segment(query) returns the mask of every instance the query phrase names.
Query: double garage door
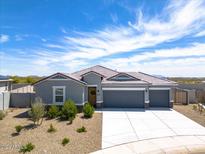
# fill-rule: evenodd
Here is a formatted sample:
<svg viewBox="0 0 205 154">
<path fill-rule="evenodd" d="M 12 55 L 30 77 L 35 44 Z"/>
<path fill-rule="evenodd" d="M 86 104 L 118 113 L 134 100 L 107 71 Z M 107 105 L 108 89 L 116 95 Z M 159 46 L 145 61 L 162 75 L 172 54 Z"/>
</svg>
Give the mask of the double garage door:
<svg viewBox="0 0 205 154">
<path fill-rule="evenodd" d="M 103 105 L 104 107 L 108 107 L 113 108 L 113 107 L 120 108 L 143 108 L 144 106 L 144 91 L 138 91 L 120 90 L 106 90 L 104 91 L 103 92 Z"/>
<path fill-rule="evenodd" d="M 106 90 L 104 91 L 103 92 L 103 105 L 104 107 L 113 108 L 144 108 L 144 91 L 140 91 L 116 90 Z M 149 98 L 150 102 L 149 106 L 152 107 L 169 107 L 169 90 L 150 90 L 149 93 Z"/>
</svg>

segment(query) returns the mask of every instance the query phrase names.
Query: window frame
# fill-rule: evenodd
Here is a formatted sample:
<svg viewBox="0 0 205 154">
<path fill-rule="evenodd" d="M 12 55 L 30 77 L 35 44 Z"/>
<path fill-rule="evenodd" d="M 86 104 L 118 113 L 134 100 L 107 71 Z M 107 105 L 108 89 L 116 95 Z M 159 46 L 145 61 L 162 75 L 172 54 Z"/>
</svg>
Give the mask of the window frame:
<svg viewBox="0 0 205 154">
<path fill-rule="evenodd" d="M 53 86 L 53 103 L 58 104 L 63 104 L 64 103 L 66 98 L 65 99 L 66 87 L 64 86 Z M 63 89 L 63 95 L 56 95 L 56 89 Z M 63 102 L 56 102 L 56 96 L 63 96 Z"/>
</svg>

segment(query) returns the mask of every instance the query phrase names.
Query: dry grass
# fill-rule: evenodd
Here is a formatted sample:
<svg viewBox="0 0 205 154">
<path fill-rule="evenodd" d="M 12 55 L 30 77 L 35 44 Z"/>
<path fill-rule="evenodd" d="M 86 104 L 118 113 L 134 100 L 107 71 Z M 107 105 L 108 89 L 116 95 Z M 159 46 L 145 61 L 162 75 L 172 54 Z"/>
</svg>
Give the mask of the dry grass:
<svg viewBox="0 0 205 154">
<path fill-rule="evenodd" d="M 201 115 L 199 111 L 197 111 L 193 110 L 193 104 L 188 104 L 190 105 L 174 105 L 174 110 L 175 110 L 181 113 L 194 121 L 205 127 L 205 110 Z"/>
<path fill-rule="evenodd" d="M 102 121 L 102 117 L 101 113 L 95 113 L 91 119 L 83 119 L 82 114 L 78 114 L 76 118 L 70 126 L 67 121 L 49 120 L 44 120 L 42 125 L 37 128 L 30 127 L 33 121 L 28 120 L 26 112 L 29 109 L 17 109 L 12 112 L 9 112 L 7 116 L 4 119 L 0 121 L 0 154 L 11 153 L 18 153 L 20 146 L 31 142 L 35 145 L 35 149 L 30 153 L 62 153 L 60 154 L 67 153 L 65 154 L 73 153 L 71 154 L 78 153 L 87 153 L 95 151 L 101 148 Z M 26 126 L 26 128 L 21 131 L 20 135 L 14 134 L 16 125 Z M 51 123 L 58 130 L 53 133 L 48 133 L 47 131 Z M 83 126 L 86 126 L 87 132 L 85 133 L 80 133 L 76 132 L 76 129 Z M 62 139 L 66 137 L 71 141 L 65 146 L 61 146 Z"/>
</svg>

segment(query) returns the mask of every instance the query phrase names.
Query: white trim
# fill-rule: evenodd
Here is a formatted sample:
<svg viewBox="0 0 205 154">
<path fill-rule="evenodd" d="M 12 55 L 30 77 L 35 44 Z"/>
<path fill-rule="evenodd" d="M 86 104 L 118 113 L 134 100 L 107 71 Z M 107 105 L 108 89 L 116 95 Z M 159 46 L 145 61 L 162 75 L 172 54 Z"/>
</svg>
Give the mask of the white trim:
<svg viewBox="0 0 205 154">
<path fill-rule="evenodd" d="M 149 100 L 145 100 L 145 103 L 148 104 L 151 102 Z"/>
<path fill-rule="evenodd" d="M 103 101 L 96 101 L 97 104 L 103 103 Z"/>
<path fill-rule="evenodd" d="M 64 75 L 58 73 L 53 75 L 52 75 L 46 80 L 63 80 L 68 79 L 68 77 Z M 51 79 L 57 76 L 60 76 L 64 78 L 61 79 Z"/>
<path fill-rule="evenodd" d="M 84 76 L 83 77 L 87 75 L 92 73 L 100 77 L 105 77 L 99 73 L 99 74 L 93 71 L 88 71 L 90 72 L 85 73 L 82 75 L 80 76 Z"/>
<path fill-rule="evenodd" d="M 134 80 L 138 79 L 136 78 L 135 77 L 125 73 L 120 73 L 118 74 L 113 76 L 107 79 L 110 80 L 112 80 L 119 81 L 117 80 L 121 81 L 123 80 L 124 81 Z M 125 76 L 129 78 L 126 79 L 119 79 L 119 76 Z"/>
<path fill-rule="evenodd" d="M 82 104 L 77 103 L 74 105 L 82 106 L 86 103 L 84 101 Z"/>
<path fill-rule="evenodd" d="M 87 87 L 98 87 L 98 85 L 87 85 Z"/>
<path fill-rule="evenodd" d="M 58 80 L 62 81 L 60 80 L 64 81 L 70 80 L 72 79 L 50 79 L 50 78 L 46 80 L 51 81 L 60 81 Z"/>
<path fill-rule="evenodd" d="M 144 88 L 102 88 L 103 91 L 108 90 L 118 90 L 118 91 L 122 90 L 135 91 L 144 91 L 146 89 Z"/>
<path fill-rule="evenodd" d="M 52 87 L 53 89 L 53 103 L 57 104 L 64 103 L 66 98 L 66 94 L 65 96 L 66 91 L 66 87 L 64 86 L 54 86 Z M 56 96 L 55 91 L 57 88 L 63 88 L 63 102 L 56 102 L 55 99 Z"/>
<path fill-rule="evenodd" d="M 83 91 L 82 98 L 82 102 L 85 102 L 84 97 L 85 99 L 85 91 L 83 86 Z"/>
<path fill-rule="evenodd" d="M 57 75 L 59 75 L 63 76 L 63 74 L 54 74 L 52 75 L 48 78 L 40 80 L 42 81 L 38 81 L 32 85 L 34 85 L 34 86 L 46 81 L 61 81 L 59 80 L 64 81 L 69 81 L 67 80 L 73 81 L 84 86 L 86 85 L 86 82 L 81 81 L 73 78 L 65 75 L 65 78 L 67 79 L 50 79 L 53 77 Z"/>
<path fill-rule="evenodd" d="M 149 88 L 149 90 L 171 90 L 171 88 L 158 87 L 155 88 L 154 86 L 153 88 Z"/>
</svg>

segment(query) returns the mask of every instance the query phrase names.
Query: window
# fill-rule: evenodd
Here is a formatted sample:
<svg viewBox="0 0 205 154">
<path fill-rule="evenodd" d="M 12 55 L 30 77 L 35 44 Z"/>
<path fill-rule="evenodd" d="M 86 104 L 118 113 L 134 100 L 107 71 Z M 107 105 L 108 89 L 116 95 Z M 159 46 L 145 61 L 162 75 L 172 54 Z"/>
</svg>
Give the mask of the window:
<svg viewBox="0 0 205 154">
<path fill-rule="evenodd" d="M 54 86 L 53 89 L 53 102 L 56 103 L 63 103 L 65 100 L 65 86 Z"/>
<path fill-rule="evenodd" d="M 123 81 L 130 81 L 139 80 L 129 75 L 124 74 L 120 74 L 118 75 L 113 77 L 109 80 Z"/>
</svg>

